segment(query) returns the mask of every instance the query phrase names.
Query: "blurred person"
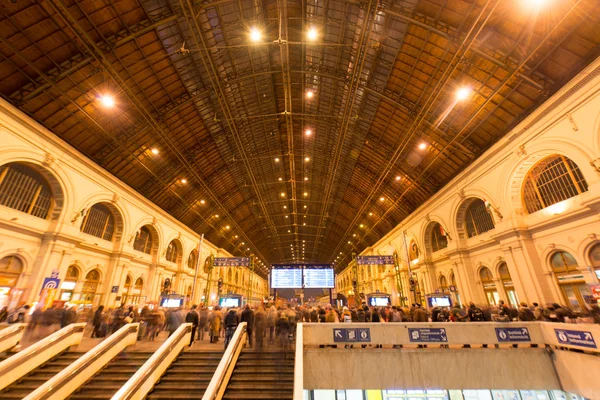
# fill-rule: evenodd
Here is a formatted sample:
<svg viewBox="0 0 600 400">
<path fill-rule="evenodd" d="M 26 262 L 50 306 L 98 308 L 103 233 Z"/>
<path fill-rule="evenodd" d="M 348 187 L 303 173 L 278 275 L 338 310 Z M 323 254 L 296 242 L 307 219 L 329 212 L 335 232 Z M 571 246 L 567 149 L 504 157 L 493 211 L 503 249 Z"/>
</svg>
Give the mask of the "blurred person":
<svg viewBox="0 0 600 400">
<path fill-rule="evenodd" d="M 177 308 L 177 309 L 170 313 L 168 318 L 169 332 L 169 336 L 170 336 L 184 323 L 185 319 L 182 308 Z"/>
<path fill-rule="evenodd" d="M 76 322 L 76 307 L 70 307 L 65 309 L 62 315 L 61 322 L 61 328 L 63 328 L 71 324 Z"/>
<path fill-rule="evenodd" d="M 271 342 L 275 341 L 274 340 L 274 334 L 276 326 L 276 322 L 278 318 L 277 308 L 276 310 L 275 306 L 271 306 L 269 309 L 267 316 L 267 325 L 269 329 L 269 337 Z"/>
<path fill-rule="evenodd" d="M 315 323 L 319 322 L 318 321 L 318 311 L 316 307 L 312 307 L 310 313 L 310 322 Z"/>
<path fill-rule="evenodd" d="M 475 305 L 472 301 L 469 304 L 469 309 L 467 314 L 468 318 L 469 321 L 474 322 L 484 322 L 485 318 L 483 310 Z"/>
<path fill-rule="evenodd" d="M 327 314 L 325 309 L 321 307 L 319 307 L 318 314 L 318 321 L 319 323 L 323 323 L 327 322 Z"/>
<path fill-rule="evenodd" d="M 206 306 L 202 305 L 200 309 L 199 315 L 198 336 L 198 340 L 203 340 L 205 332 L 208 328 L 208 323 L 209 311 Z"/>
<path fill-rule="evenodd" d="M 267 323 L 267 315 L 264 309 L 261 304 L 258 308 L 254 316 L 254 324 L 255 330 L 256 344 L 257 348 L 261 349 L 263 345 L 264 339 L 266 335 Z"/>
<path fill-rule="evenodd" d="M 215 306 L 210 315 L 208 321 L 210 328 L 210 339 L 211 337 L 210 343 L 218 343 L 219 339 L 220 331 L 223 320 L 223 315 L 220 306 Z"/>
<path fill-rule="evenodd" d="M 535 319 L 535 320 L 540 321 L 544 320 L 544 310 L 538 303 L 534 302 L 533 304 L 532 302 L 532 311 L 534 315 Z"/>
<path fill-rule="evenodd" d="M 600 324 L 600 308 L 598 304 L 597 303 L 592 305 L 591 305 L 589 313 L 590 318 L 591 318 L 593 323 L 596 324 Z"/>
<path fill-rule="evenodd" d="M 437 322 L 449 322 L 450 318 L 450 313 L 447 307 L 441 307 L 438 313 L 437 318 Z"/>
<path fill-rule="evenodd" d="M 238 326 L 240 322 L 239 316 L 237 312 L 236 308 L 230 308 L 227 313 L 224 320 L 225 331 L 225 335 L 224 348 L 226 349 Z"/>
<path fill-rule="evenodd" d="M 428 319 L 427 312 L 420 304 L 416 304 L 416 306 L 413 312 L 413 321 L 416 322 L 428 322 Z"/>
<path fill-rule="evenodd" d="M 247 322 L 247 335 L 248 339 L 249 347 L 252 347 L 253 343 L 253 339 L 252 338 L 254 331 L 255 313 L 252 309 L 249 304 L 246 304 L 245 308 L 241 315 L 241 322 Z"/>
<path fill-rule="evenodd" d="M 192 328 L 189 347 L 193 345 L 197 328 L 198 328 L 199 322 L 199 316 L 196 310 L 197 306 L 198 305 L 192 305 L 191 309 L 187 314 L 185 318 L 185 322 L 188 323 L 192 323 Z"/>
<path fill-rule="evenodd" d="M 352 317 L 348 307 L 344 306 L 342 311 L 341 322 L 347 323 L 351 323 L 352 321 Z"/>
<path fill-rule="evenodd" d="M 535 320 L 535 316 L 533 312 L 528 306 L 526 302 L 521 302 L 518 311 L 518 320 L 521 321 L 533 321 Z"/>
<path fill-rule="evenodd" d="M 290 345 L 289 336 L 291 328 L 287 315 L 283 312 L 281 312 L 276 322 L 276 329 L 277 339 L 278 345 L 283 349 L 281 350 L 287 351 Z"/>
<path fill-rule="evenodd" d="M 103 314 L 104 306 L 100 305 L 94 314 L 93 318 L 92 323 L 93 330 L 91 336 L 93 338 L 97 338 L 102 337 L 105 335 L 101 335 L 100 329 L 103 322 Z"/>
</svg>

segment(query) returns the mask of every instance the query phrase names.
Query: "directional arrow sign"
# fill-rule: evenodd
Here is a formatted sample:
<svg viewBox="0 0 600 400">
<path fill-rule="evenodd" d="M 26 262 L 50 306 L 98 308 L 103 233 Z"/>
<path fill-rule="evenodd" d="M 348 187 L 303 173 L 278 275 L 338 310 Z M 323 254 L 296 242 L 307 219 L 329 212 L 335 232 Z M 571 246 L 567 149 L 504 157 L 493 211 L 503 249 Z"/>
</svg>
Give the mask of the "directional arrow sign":
<svg viewBox="0 0 600 400">
<path fill-rule="evenodd" d="M 347 333 L 345 329 L 333 329 L 334 338 L 334 342 L 345 342 L 347 337 Z"/>
<path fill-rule="evenodd" d="M 522 327 L 506 327 L 504 328 L 495 328 L 496 335 L 498 342 L 531 342 L 530 334 L 529 333 L 528 328 Z"/>
<path fill-rule="evenodd" d="M 572 330 L 562 329 L 554 329 L 558 342 L 561 344 L 591 348 L 597 348 L 597 345 L 591 332 L 585 331 Z"/>
</svg>

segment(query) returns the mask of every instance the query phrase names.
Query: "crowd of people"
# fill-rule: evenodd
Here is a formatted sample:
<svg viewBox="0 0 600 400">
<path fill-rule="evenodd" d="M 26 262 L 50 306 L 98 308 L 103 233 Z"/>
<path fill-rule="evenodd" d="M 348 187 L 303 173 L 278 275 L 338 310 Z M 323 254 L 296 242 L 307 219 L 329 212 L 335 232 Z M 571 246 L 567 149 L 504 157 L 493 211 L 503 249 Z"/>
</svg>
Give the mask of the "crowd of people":
<svg viewBox="0 0 600 400">
<path fill-rule="evenodd" d="M 37 308 L 32 312 L 27 304 L 10 313 L 5 309 L 0 310 L 0 322 L 14 323 L 19 322 L 28 323 L 28 331 L 33 339 L 42 338 L 71 323 L 87 321 L 91 338 L 104 338 L 128 323 L 140 322 L 139 339 L 153 341 L 164 330 L 171 336 L 184 322 L 193 323 L 193 328 L 190 345 L 195 341 L 207 340 L 211 343 L 218 343 L 223 339 L 224 347 L 228 344 L 240 322 L 247 322 L 248 345 L 260 348 L 271 343 L 287 348 L 295 334 L 297 322 L 319 323 L 350 322 L 477 322 L 544 321 L 561 323 L 574 322 L 600 323 L 600 307 L 592 305 L 587 315 L 583 316 L 574 312 L 568 308 L 555 303 L 542 307 L 537 303 L 528 304 L 521 301 L 519 308 L 510 307 L 501 300 L 498 305 L 480 307 L 472 303 L 463 306 L 456 304 L 450 307 L 436 307 L 428 309 L 419 304 L 414 304 L 410 307 L 389 306 L 385 307 L 370 307 L 366 305 L 336 308 L 331 306 L 284 306 L 276 308 L 272 305 L 254 307 L 249 305 L 239 308 L 222 309 L 219 305 L 210 308 L 194 305 L 190 308 L 159 308 L 124 306 L 109 308 L 100 305 L 96 310 L 54 306 L 44 310 Z"/>
</svg>

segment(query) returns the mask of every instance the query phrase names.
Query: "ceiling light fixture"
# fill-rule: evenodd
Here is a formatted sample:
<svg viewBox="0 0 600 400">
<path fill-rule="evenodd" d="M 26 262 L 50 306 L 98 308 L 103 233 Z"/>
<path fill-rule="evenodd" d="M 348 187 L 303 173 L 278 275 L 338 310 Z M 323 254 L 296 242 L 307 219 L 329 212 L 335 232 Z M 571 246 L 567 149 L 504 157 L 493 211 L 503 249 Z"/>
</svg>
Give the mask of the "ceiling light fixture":
<svg viewBox="0 0 600 400">
<path fill-rule="evenodd" d="M 472 89 L 468 87 L 465 86 L 458 89 L 457 90 L 455 94 L 455 97 L 457 101 L 463 101 L 469 98 L 472 92 Z"/>
<path fill-rule="evenodd" d="M 262 40 L 262 33 L 258 28 L 254 27 L 253 27 L 250 32 L 250 37 L 251 41 L 256 42 L 260 42 L 258 41 Z"/>
<path fill-rule="evenodd" d="M 384 197 L 380 197 L 379 199 L 381 202 L 385 201 L 385 198 Z"/>
<path fill-rule="evenodd" d="M 307 31 L 307 38 L 311 41 L 313 41 L 317 39 L 318 37 L 318 32 L 316 28 L 312 27 Z"/>
<path fill-rule="evenodd" d="M 183 184 L 186 184 L 187 182 L 187 180 L 186 179 L 182 179 L 179 181 Z"/>
<path fill-rule="evenodd" d="M 156 155 L 159 154 L 159 150 L 155 148 L 154 148 L 152 149 L 151 150 L 152 154 Z"/>
<path fill-rule="evenodd" d="M 219 215 L 217 214 L 214 215 L 215 218 L 219 218 Z"/>
<path fill-rule="evenodd" d="M 419 150 L 425 150 L 427 147 L 427 143 L 423 142 L 418 145 Z"/>
<path fill-rule="evenodd" d="M 205 204 L 205 200 L 203 199 L 199 201 L 201 202 L 200 203 L 203 205 Z"/>
<path fill-rule="evenodd" d="M 305 163 L 306 162 L 310 161 L 310 158 L 309 157 L 305 157 L 304 161 L 305 159 Z"/>
<path fill-rule="evenodd" d="M 282 177 L 280 177 L 279 176 L 278 181 L 282 181 Z"/>
<path fill-rule="evenodd" d="M 396 181 L 400 181 L 401 180 L 401 176 L 399 175 L 398 174 L 395 178 Z"/>
<path fill-rule="evenodd" d="M 99 96 L 98 99 L 104 108 L 112 108 L 114 107 L 116 103 L 114 97 L 110 95 L 106 94 Z"/>
<path fill-rule="evenodd" d="M 285 193 L 283 191 L 280 195 L 281 197 L 285 197 Z"/>
<path fill-rule="evenodd" d="M 309 89 L 306 93 L 306 98 L 308 99 L 312 99 L 314 96 L 314 92 L 310 90 Z"/>
<path fill-rule="evenodd" d="M 274 160 L 275 162 L 279 162 L 280 160 L 277 156 Z"/>
<path fill-rule="evenodd" d="M 305 192 L 303 194 L 305 197 L 309 195 L 307 194 L 309 193 Z"/>
<path fill-rule="evenodd" d="M 308 177 L 304 177 L 304 181 L 308 181 Z"/>
<path fill-rule="evenodd" d="M 312 134 L 312 130 L 310 129 L 306 129 L 305 132 L 306 135 L 309 136 Z"/>
<path fill-rule="evenodd" d="M 371 212 L 370 211 L 368 215 L 370 216 L 373 216 L 373 213 Z"/>
</svg>

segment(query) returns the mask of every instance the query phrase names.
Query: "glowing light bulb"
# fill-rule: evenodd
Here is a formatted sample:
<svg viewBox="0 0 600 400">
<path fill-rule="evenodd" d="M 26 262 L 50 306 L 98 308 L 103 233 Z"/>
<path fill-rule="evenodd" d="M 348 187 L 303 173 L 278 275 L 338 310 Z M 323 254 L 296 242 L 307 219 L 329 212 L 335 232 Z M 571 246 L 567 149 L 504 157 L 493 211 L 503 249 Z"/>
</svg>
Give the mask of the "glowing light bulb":
<svg viewBox="0 0 600 400">
<path fill-rule="evenodd" d="M 187 182 L 187 180 L 186 179 L 182 179 L 179 181 L 183 184 L 186 184 Z"/>
<path fill-rule="evenodd" d="M 385 201 L 385 198 L 384 197 L 380 197 L 379 199 L 381 202 Z"/>
<path fill-rule="evenodd" d="M 312 99 L 314 97 L 314 93 L 313 92 L 309 90 L 309 91 L 306 92 L 306 98 L 308 99 Z"/>
<path fill-rule="evenodd" d="M 427 144 L 423 142 L 419 144 L 418 147 L 421 150 L 425 150 L 427 148 Z"/>
<path fill-rule="evenodd" d="M 113 96 L 104 94 L 106 95 L 99 96 L 99 100 L 104 107 L 107 108 L 111 108 L 115 106 L 115 100 Z"/>
<path fill-rule="evenodd" d="M 456 92 L 455 97 L 456 95 L 456 100 L 460 101 L 464 101 L 465 100 L 470 96 L 472 92 L 471 88 L 467 87 L 460 87 Z"/>
<path fill-rule="evenodd" d="M 159 154 L 159 150 L 155 148 L 154 148 L 151 150 L 152 154 L 156 155 Z"/>
<path fill-rule="evenodd" d="M 251 41 L 256 42 L 258 42 L 262 40 L 262 32 L 257 28 L 252 28 L 250 32 L 250 37 Z"/>
<path fill-rule="evenodd" d="M 318 32 L 315 27 L 311 27 L 307 32 L 307 38 L 312 41 L 316 40 L 318 37 Z"/>
<path fill-rule="evenodd" d="M 306 135 L 309 136 L 312 134 L 312 130 L 310 129 L 306 129 L 305 132 Z"/>
</svg>

